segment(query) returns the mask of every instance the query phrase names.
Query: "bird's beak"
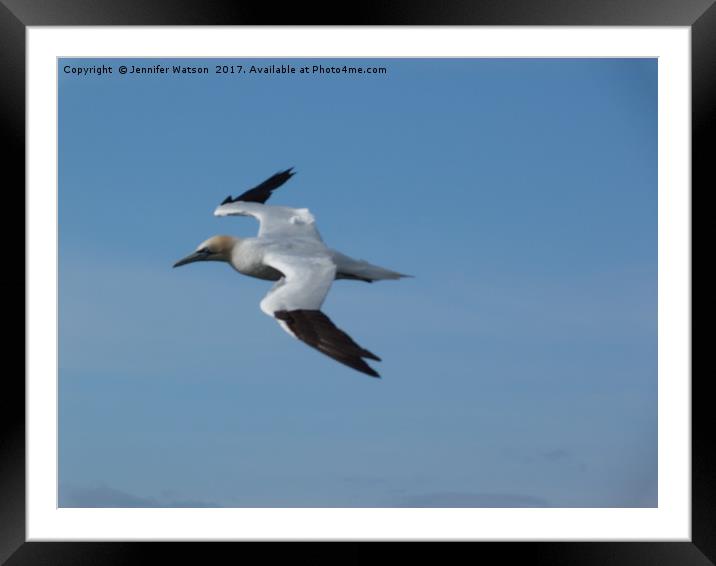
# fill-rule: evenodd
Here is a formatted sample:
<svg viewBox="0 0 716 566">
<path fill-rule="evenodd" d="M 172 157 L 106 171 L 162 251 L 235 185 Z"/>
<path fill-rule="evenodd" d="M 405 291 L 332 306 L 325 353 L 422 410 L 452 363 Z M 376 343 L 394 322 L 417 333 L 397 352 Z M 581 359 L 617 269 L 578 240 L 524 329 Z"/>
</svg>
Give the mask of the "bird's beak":
<svg viewBox="0 0 716 566">
<path fill-rule="evenodd" d="M 201 252 L 197 251 L 178 261 L 172 266 L 175 268 L 181 266 L 198 261 L 202 261 L 208 258 L 208 254 L 205 252 Z"/>
</svg>

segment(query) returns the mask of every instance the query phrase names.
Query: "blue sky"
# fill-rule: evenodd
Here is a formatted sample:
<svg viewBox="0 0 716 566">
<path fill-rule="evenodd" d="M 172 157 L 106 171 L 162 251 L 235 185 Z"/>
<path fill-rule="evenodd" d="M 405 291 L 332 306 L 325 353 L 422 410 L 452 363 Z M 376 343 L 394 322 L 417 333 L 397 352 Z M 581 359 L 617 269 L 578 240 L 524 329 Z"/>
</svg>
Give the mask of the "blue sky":
<svg viewBox="0 0 716 566">
<path fill-rule="evenodd" d="M 386 66 L 386 75 L 215 75 L 214 64 L 252 65 L 250 60 L 206 60 L 210 75 L 118 75 L 118 65 L 174 63 L 178 60 L 71 60 L 59 60 L 59 477 L 61 506 L 393 507 L 648 507 L 657 505 L 657 67 L 656 59 L 432 59 L 332 60 L 331 64 Z M 382 380 L 369 379 L 292 339 L 257 307 L 271 283 L 245 278 L 219 262 L 170 268 L 211 234 L 254 235 L 258 226 L 251 218 L 214 218 L 215 205 L 291 165 L 298 174 L 272 196 L 271 204 L 311 208 L 326 243 L 346 253 L 416 277 L 396 282 L 336 282 L 322 309 L 362 345 L 379 355 Z M 74 66 L 113 65 L 114 75 L 80 77 L 61 72 L 67 63 Z M 261 60 L 265 64 L 313 65 L 319 60 Z"/>
</svg>

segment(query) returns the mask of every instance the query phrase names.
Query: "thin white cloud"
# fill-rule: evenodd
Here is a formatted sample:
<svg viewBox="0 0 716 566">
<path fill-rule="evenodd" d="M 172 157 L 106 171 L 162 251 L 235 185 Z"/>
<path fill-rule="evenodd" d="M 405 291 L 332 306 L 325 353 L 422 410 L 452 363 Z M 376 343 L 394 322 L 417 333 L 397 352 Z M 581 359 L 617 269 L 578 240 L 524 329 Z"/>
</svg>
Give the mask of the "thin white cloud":
<svg viewBox="0 0 716 566">
<path fill-rule="evenodd" d="M 410 507 L 423 508 L 427 507 L 464 508 L 494 508 L 553 507 L 547 500 L 540 498 L 522 494 L 500 493 L 473 493 L 451 492 L 439 492 L 417 495 L 409 495 L 396 498 L 394 502 L 394 507 Z"/>
<path fill-rule="evenodd" d="M 171 508 L 183 507 L 190 508 L 222 507 L 221 505 L 211 502 L 193 500 L 171 499 L 138 496 L 103 485 L 92 487 L 82 487 L 62 484 L 59 490 L 59 507 L 82 508 Z"/>
</svg>

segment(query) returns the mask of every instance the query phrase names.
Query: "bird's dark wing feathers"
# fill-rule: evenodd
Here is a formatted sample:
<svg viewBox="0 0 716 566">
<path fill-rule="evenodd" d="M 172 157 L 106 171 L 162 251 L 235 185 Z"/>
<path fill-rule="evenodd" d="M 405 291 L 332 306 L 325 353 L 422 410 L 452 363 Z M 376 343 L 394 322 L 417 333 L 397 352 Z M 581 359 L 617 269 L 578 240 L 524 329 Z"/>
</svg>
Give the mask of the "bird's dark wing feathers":
<svg viewBox="0 0 716 566">
<path fill-rule="evenodd" d="M 221 204 L 225 204 L 238 201 L 249 202 L 265 203 L 271 195 L 272 191 L 278 188 L 295 174 L 293 167 L 275 174 L 255 187 L 234 198 L 229 195 Z"/>
<path fill-rule="evenodd" d="M 336 327 L 332 321 L 323 313 L 319 310 L 296 310 L 290 311 L 283 310 L 273 313 L 276 318 L 286 322 L 289 328 L 297 338 L 326 355 L 356 370 L 374 377 L 380 377 L 378 373 L 361 358 L 368 358 L 374 360 L 381 361 L 376 355 L 358 345 L 343 331 Z"/>
</svg>

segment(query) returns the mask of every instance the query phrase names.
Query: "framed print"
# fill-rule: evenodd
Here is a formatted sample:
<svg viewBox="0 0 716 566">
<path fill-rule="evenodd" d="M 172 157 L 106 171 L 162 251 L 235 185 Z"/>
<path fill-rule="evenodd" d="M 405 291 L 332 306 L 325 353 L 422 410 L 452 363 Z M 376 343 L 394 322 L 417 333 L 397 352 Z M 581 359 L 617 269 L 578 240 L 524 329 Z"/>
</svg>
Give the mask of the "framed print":
<svg viewBox="0 0 716 566">
<path fill-rule="evenodd" d="M 315 25 L 307 12 L 277 23 L 258 13 L 242 16 L 231 7 L 113 8 L 3 3 L 3 102 L 14 165 L 26 187 L 26 378 L 12 381 L 3 455 L 3 557 L 9 564 L 144 561 L 154 552 L 206 555 L 223 546 L 205 542 L 300 542 L 289 548 L 359 560 L 378 542 L 475 542 L 508 558 L 550 563 L 707 564 L 714 561 L 712 468 L 699 378 L 691 373 L 690 183 L 705 178 L 713 89 L 715 8 L 708 3 L 613 11 L 602 5 L 543 12 L 513 2 L 503 10 L 377 9 L 362 21 Z M 249 214 L 261 221 L 258 235 L 249 218 L 211 218 Z"/>
</svg>

